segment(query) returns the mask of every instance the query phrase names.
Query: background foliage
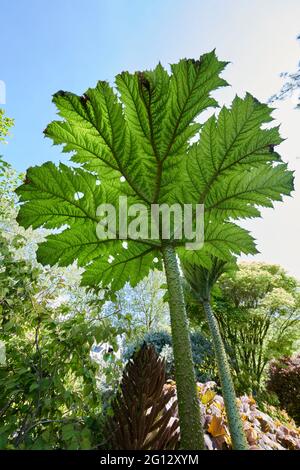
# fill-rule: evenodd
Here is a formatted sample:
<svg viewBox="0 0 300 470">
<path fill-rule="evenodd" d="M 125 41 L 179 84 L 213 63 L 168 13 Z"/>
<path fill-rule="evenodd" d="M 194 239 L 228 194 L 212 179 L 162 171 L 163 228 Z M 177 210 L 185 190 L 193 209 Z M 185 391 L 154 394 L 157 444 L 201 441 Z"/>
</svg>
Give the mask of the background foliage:
<svg viewBox="0 0 300 470">
<path fill-rule="evenodd" d="M 280 406 L 288 412 L 290 416 L 294 419 L 298 426 L 300 425 L 300 355 L 292 357 L 285 357 L 271 362 L 269 370 L 269 376 L 267 384 L 267 388 L 269 392 L 274 392 L 277 396 L 279 400 Z"/>
</svg>

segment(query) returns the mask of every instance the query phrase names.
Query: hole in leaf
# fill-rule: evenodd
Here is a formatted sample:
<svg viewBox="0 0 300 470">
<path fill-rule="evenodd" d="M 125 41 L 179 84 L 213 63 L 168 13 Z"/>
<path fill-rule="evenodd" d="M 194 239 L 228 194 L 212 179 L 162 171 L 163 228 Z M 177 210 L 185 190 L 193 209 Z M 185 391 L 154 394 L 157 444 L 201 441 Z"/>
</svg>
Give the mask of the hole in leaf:
<svg viewBox="0 0 300 470">
<path fill-rule="evenodd" d="M 80 192 L 76 192 L 74 195 L 75 202 L 76 201 L 82 199 L 84 197 L 84 193 Z"/>
</svg>

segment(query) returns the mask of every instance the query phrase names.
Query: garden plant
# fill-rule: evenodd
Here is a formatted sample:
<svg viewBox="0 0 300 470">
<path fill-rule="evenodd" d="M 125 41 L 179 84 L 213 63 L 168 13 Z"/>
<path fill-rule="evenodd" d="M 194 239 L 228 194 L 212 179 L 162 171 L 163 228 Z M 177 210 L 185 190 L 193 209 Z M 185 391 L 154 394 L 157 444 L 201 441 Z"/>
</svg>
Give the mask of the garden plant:
<svg viewBox="0 0 300 470">
<path fill-rule="evenodd" d="M 134 286 L 154 268 L 165 269 L 171 325 L 182 449 L 204 449 L 204 443 L 188 326 L 179 266 L 178 255 L 183 266 L 187 263 L 212 271 L 215 262 L 231 262 L 234 255 L 256 253 L 255 243 L 247 231 L 234 223 L 234 219 L 259 216 L 258 206 L 272 206 L 272 202 L 290 193 L 293 188 L 293 176 L 274 148 L 282 142 L 278 127 L 264 126 L 272 120 L 271 109 L 247 93 L 244 98 L 235 97 L 230 108 L 225 107 L 201 124 L 198 119 L 203 111 L 219 105 L 210 93 L 227 84 L 220 76 L 227 63 L 219 61 L 214 51 L 201 56 L 199 60 L 184 59 L 172 65 L 170 74 L 159 63 L 154 70 L 134 73 L 123 72 L 116 77 L 116 90 L 103 80 L 80 96 L 61 90 L 54 95 L 53 100 L 62 119 L 50 123 L 45 130 L 45 135 L 53 140 L 53 144 L 62 144 L 64 152 L 71 153 L 72 166 L 61 163 L 57 166 L 50 162 L 28 169 L 24 182 L 17 190 L 21 203 L 18 221 L 23 227 L 43 227 L 54 231 L 39 247 L 37 253 L 38 261 L 45 265 L 67 266 L 75 261 L 84 269 L 82 284 L 91 288 L 100 286 L 117 292 L 128 281 Z M 148 218 L 153 205 L 204 205 L 204 242 L 201 249 L 186 249 L 187 237 L 177 238 L 178 226 L 173 222 L 168 237 L 161 231 L 153 238 L 142 230 L 139 239 L 115 230 L 99 238 L 99 222 L 103 223 L 103 213 L 97 210 L 103 204 L 114 205 L 118 228 L 124 195 L 129 205 L 134 204 L 147 209 Z M 234 449 L 242 449 L 247 447 L 241 428 L 236 432 L 232 425 Z M 224 357 L 219 357 L 220 373 L 224 369 L 223 384 L 226 389 L 225 379 L 229 380 Z M 204 297 L 208 318 L 212 318 L 208 302 L 210 297 Z M 197 227 L 197 211 L 193 210 L 193 225 Z M 234 400 L 234 393 L 230 390 L 230 400 Z"/>
</svg>

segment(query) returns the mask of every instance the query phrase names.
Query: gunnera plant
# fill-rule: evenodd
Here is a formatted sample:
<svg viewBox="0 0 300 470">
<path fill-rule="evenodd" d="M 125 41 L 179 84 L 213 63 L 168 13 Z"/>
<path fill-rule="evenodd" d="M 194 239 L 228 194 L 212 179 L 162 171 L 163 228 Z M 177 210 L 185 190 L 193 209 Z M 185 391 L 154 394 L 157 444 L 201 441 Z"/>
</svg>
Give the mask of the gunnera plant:
<svg viewBox="0 0 300 470">
<path fill-rule="evenodd" d="M 112 403 L 113 415 L 108 422 L 108 433 L 110 437 L 110 444 L 113 449 L 124 450 L 154 450 L 175 449 L 179 440 L 179 423 L 177 415 L 177 402 L 174 389 L 166 387 L 165 366 L 164 361 L 157 355 L 153 346 L 144 344 L 128 362 L 125 368 L 119 392 Z"/>
</svg>

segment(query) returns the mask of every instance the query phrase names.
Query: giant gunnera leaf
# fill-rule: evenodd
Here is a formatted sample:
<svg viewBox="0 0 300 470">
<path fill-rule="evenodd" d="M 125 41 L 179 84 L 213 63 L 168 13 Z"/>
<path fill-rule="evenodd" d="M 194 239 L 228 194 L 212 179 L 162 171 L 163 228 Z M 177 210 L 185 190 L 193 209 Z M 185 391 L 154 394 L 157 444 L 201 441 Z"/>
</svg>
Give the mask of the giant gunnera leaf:
<svg viewBox="0 0 300 470">
<path fill-rule="evenodd" d="M 28 169 L 24 184 L 17 189 L 21 204 L 18 221 L 24 227 L 57 229 L 38 248 L 38 260 L 44 264 L 65 266 L 76 260 L 84 268 L 83 283 L 90 286 L 102 284 L 118 290 L 128 280 L 133 286 L 154 267 L 160 267 L 162 240 L 148 237 L 131 240 L 129 236 L 125 242 L 116 232 L 116 239 L 99 239 L 96 234 L 96 226 L 100 219 L 96 214 L 98 205 L 105 203 L 113 204 L 118 215 L 119 196 L 128 196 L 128 204 L 139 203 L 150 208 L 151 204 L 204 203 L 205 220 L 203 248 L 195 251 L 185 250 L 184 239 L 172 241 L 184 258 L 208 267 L 212 256 L 227 260 L 234 254 L 256 252 L 253 240 L 247 231 L 235 224 L 234 219 L 259 216 L 259 206 L 271 207 L 272 202 L 291 192 L 293 176 L 274 149 L 282 141 L 277 127 L 266 128 L 264 124 L 272 120 L 271 109 L 248 94 L 243 98 L 236 97 L 230 108 L 223 107 L 218 114 L 214 114 L 201 126 L 196 120 L 203 110 L 219 106 L 210 93 L 227 83 L 219 76 L 227 64 L 218 60 L 214 51 L 201 56 L 199 60 L 184 59 L 172 65 L 169 73 L 159 63 L 154 70 L 134 73 L 124 72 L 116 76 L 115 89 L 103 80 L 80 96 L 60 90 L 53 97 L 60 119 L 49 124 L 44 134 L 63 147 L 63 152 L 71 153 L 71 161 L 77 164 L 74 168 L 61 164 L 56 166 L 50 162 Z"/>
</svg>

